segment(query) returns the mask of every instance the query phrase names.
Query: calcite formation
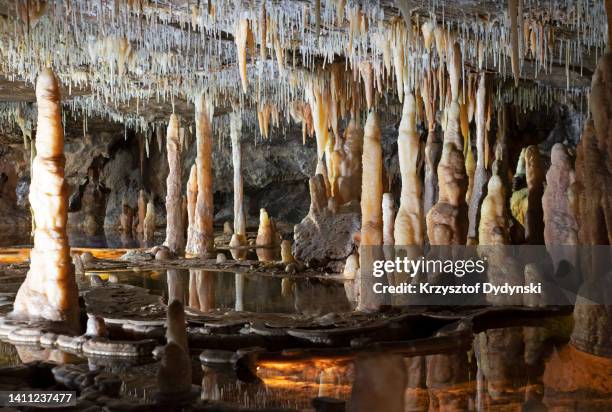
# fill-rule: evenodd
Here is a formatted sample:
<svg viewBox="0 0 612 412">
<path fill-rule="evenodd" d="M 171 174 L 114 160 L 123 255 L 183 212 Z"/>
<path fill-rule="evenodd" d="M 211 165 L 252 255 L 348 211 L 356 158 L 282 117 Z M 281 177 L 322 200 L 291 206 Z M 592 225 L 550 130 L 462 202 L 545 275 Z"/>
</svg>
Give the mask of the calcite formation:
<svg viewBox="0 0 612 412">
<path fill-rule="evenodd" d="M 214 245 L 213 218 L 214 207 L 213 204 L 213 193 L 212 154 L 212 133 L 210 120 L 211 116 L 207 102 L 203 95 L 200 95 L 196 102 L 196 138 L 197 152 L 196 159 L 197 181 L 198 192 L 196 202 L 194 217 L 193 227 L 189 226 L 186 249 L 186 254 L 196 256 L 205 257 L 212 253 Z"/>
<path fill-rule="evenodd" d="M 243 187 L 242 166 L 241 133 L 242 125 L 241 114 L 238 112 L 232 112 L 230 120 L 230 134 L 232 150 L 233 176 L 234 202 L 234 223 L 233 228 L 235 237 L 242 245 L 246 244 L 246 220 L 243 203 Z"/>
<path fill-rule="evenodd" d="M 508 223 L 507 216 L 505 190 L 501 178 L 494 174 L 489 180 L 487 187 L 487 194 L 482 203 L 480 215 L 478 240 L 480 245 L 501 245 L 509 243 Z"/>
<path fill-rule="evenodd" d="M 120 217 L 120 229 L 122 233 L 131 235 L 133 229 L 133 225 L 134 211 L 127 202 L 124 201 L 122 205 L 122 213 Z"/>
<path fill-rule="evenodd" d="M 486 122 L 486 101 L 487 97 L 486 82 L 487 84 L 486 76 L 484 73 L 480 75 L 476 97 L 476 111 L 475 115 L 476 129 L 476 146 L 477 152 L 476 165 L 469 206 L 468 214 L 469 218 L 468 237 L 475 239 L 479 228 L 480 211 L 480 206 L 485 194 L 486 183 L 488 178 L 485 163 L 485 144 Z"/>
<path fill-rule="evenodd" d="M 362 161 L 363 166 L 361 208 L 362 215 L 360 253 L 360 277 L 358 285 L 359 295 L 359 308 L 366 309 L 376 309 L 380 304 L 381 295 L 374 295 L 371 286 L 375 279 L 369 271 L 368 263 L 382 257 L 383 231 L 382 210 L 383 180 L 383 169 L 381 139 L 381 134 L 378 115 L 374 112 L 369 113 L 364 130 L 364 139 Z"/>
<path fill-rule="evenodd" d="M 181 163 L 181 154 L 182 150 L 179 135 L 179 121 L 176 115 L 172 113 L 168 124 L 166 138 L 166 147 L 169 170 L 166 182 L 167 191 L 166 198 L 166 214 L 167 218 L 166 233 L 166 239 L 164 243 L 173 253 L 182 254 L 185 244 L 182 213 Z"/>
<path fill-rule="evenodd" d="M 294 256 L 292 254 L 292 248 L 291 241 L 287 239 L 286 239 L 281 242 L 281 260 L 283 264 L 289 264 L 295 262 Z"/>
<path fill-rule="evenodd" d="M 339 167 L 339 176 L 337 180 L 339 203 L 341 204 L 360 199 L 361 193 L 361 180 L 362 166 L 361 159 L 363 148 L 363 131 L 356 116 L 352 116 L 345 130 L 342 149 L 343 155 Z"/>
<path fill-rule="evenodd" d="M 383 244 L 386 246 L 394 246 L 395 244 L 394 236 L 395 210 L 395 203 L 392 193 L 384 193 L 382 202 L 383 224 Z"/>
<path fill-rule="evenodd" d="M 144 222 L 146 214 L 147 202 L 145 191 L 141 189 L 139 192 L 137 208 L 137 213 L 138 220 L 136 230 L 137 233 L 143 233 L 144 229 Z"/>
<path fill-rule="evenodd" d="M 582 351 L 601 356 L 612 357 L 612 305 L 608 304 L 610 291 L 609 282 L 601 284 L 609 279 L 610 269 L 609 246 L 612 242 L 612 196 L 609 190 L 612 185 L 612 146 L 611 142 L 612 107 L 612 51 L 609 42 L 607 53 L 599 60 L 597 68 L 592 78 L 590 107 L 592 116 L 585 124 L 582 137 L 577 149 L 576 170 L 578 223 L 580 244 L 590 246 L 594 257 L 599 254 L 599 258 L 585 259 L 583 270 L 587 278 L 585 282 L 600 293 L 599 300 L 605 304 L 595 305 L 586 297 L 579 294 L 574 311 L 574 328 L 571 338 L 571 343 Z M 594 245 L 605 245 L 603 251 Z"/>
<path fill-rule="evenodd" d="M 259 260 L 265 262 L 275 260 L 277 253 L 276 247 L 277 246 L 277 234 L 274 225 L 267 212 L 263 207 L 260 211 L 260 218 L 256 241 L 257 248 L 256 252 Z"/>
<path fill-rule="evenodd" d="M 558 143 L 553 146 L 551 153 L 551 164 L 546 175 L 546 187 L 543 194 L 542 203 L 544 222 L 544 240 L 546 245 L 575 245 L 578 241 L 578 226 L 576 220 L 574 204 L 575 176 L 572 163 L 564 144 Z"/>
<path fill-rule="evenodd" d="M 143 223 L 143 239 L 145 243 L 153 241 L 157 225 L 156 224 L 156 214 L 154 205 L 153 200 L 149 200 L 147 204 L 146 213 Z"/>
<path fill-rule="evenodd" d="M 36 142 L 36 156 L 33 161 L 29 199 L 35 224 L 34 239 L 34 246 L 30 254 L 30 269 L 15 298 L 12 315 L 16 317 L 30 319 L 43 319 L 55 322 L 62 322 L 75 332 L 79 325 L 79 313 L 78 292 L 66 229 L 67 221 L 67 187 L 64 175 L 64 138 L 61 113 L 61 101 L 57 79 L 51 69 L 43 69 L 39 74 L 36 84 L 36 98 L 38 110 Z"/>
<path fill-rule="evenodd" d="M 467 190 L 468 179 L 465 170 L 464 158 L 461 150 L 451 143 L 445 143 L 443 148 L 442 155 L 438 168 L 439 194 L 439 200 L 429 212 L 426 219 L 427 225 L 427 232 L 429 240 L 432 245 L 461 245 L 466 243 L 467 237 L 467 215 L 468 209 L 465 200 L 465 194 Z"/>
<path fill-rule="evenodd" d="M 399 207 L 395 221 L 394 234 L 395 244 L 400 246 L 415 245 L 422 245 L 424 241 L 423 212 L 421 200 L 421 183 L 418 166 L 420 151 L 420 140 L 416 128 L 416 117 L 415 96 L 410 93 L 405 96 L 402 118 L 399 128 L 398 141 L 398 149 L 399 163 L 402 180 L 402 186 Z"/>
<path fill-rule="evenodd" d="M 544 244 L 544 240 L 543 236 L 544 228 L 542 204 L 542 198 L 544 191 L 544 175 L 541 163 L 540 154 L 537 146 L 528 146 L 525 151 L 525 162 L 527 186 L 528 191 L 527 196 L 527 210 L 525 214 L 525 238 L 527 243 L 540 245 Z"/>
</svg>

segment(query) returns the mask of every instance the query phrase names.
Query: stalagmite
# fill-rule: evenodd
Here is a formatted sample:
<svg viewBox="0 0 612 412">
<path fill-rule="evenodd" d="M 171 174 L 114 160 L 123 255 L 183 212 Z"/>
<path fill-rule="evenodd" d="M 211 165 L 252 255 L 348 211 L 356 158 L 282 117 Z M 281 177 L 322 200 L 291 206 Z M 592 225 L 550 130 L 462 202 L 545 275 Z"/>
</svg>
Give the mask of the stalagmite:
<svg viewBox="0 0 612 412">
<path fill-rule="evenodd" d="M 572 202 L 574 187 L 575 175 L 568 152 L 563 144 L 558 143 L 553 146 L 551 153 L 551 165 L 546 175 L 546 186 L 542 200 L 542 205 L 544 220 L 544 239 L 546 245 L 572 245 L 577 244 L 578 238 L 578 226 L 576 220 L 575 212 Z"/>
<path fill-rule="evenodd" d="M 122 205 L 122 213 L 120 217 L 120 228 L 122 233 L 131 235 L 133 226 L 133 217 L 134 211 L 125 200 Z"/>
<path fill-rule="evenodd" d="M 137 233 L 143 233 L 144 229 L 144 219 L 145 221 L 147 202 L 145 193 L 142 189 L 139 191 L 138 204 L 138 222 L 136 230 Z"/>
<path fill-rule="evenodd" d="M 292 245 L 290 240 L 285 239 L 281 243 L 281 259 L 283 264 L 288 264 L 296 262 L 292 254 L 292 250 L 291 249 Z"/>
<path fill-rule="evenodd" d="M 179 123 L 178 118 L 175 114 L 171 114 L 167 129 L 166 145 L 169 169 L 169 173 L 166 182 L 167 189 L 166 200 L 166 213 L 167 217 L 166 234 L 166 239 L 164 243 L 173 253 L 182 254 L 185 244 L 182 211 L 181 164 L 181 153 L 182 149 L 179 139 Z"/>
<path fill-rule="evenodd" d="M 246 220 L 243 205 L 243 188 L 242 165 L 241 136 L 242 123 L 241 114 L 238 112 L 233 112 L 230 116 L 230 134 L 232 149 L 234 202 L 234 233 L 230 242 L 230 246 L 242 246 L 246 245 Z M 246 251 L 234 250 L 230 250 L 234 259 L 242 258 L 246 257 Z"/>
<path fill-rule="evenodd" d="M 485 195 L 486 182 L 488 178 L 485 166 L 485 150 L 486 116 L 486 99 L 487 95 L 486 84 L 486 76 L 483 72 L 480 76 L 476 98 L 476 111 L 475 115 L 476 129 L 476 147 L 477 153 L 476 166 L 471 196 L 469 200 L 469 210 L 468 215 L 469 219 L 468 238 L 475 240 L 478 233 L 480 214 L 480 205 Z"/>
<path fill-rule="evenodd" d="M 369 113 L 364 129 L 364 137 L 362 161 L 363 169 L 362 175 L 361 208 L 362 215 L 360 253 L 360 278 L 358 286 L 359 294 L 359 309 L 373 309 L 379 307 L 381 297 L 373 294 L 371 284 L 374 280 L 372 273 L 368 273 L 368 265 L 373 259 L 382 257 L 382 249 L 379 250 L 383 243 L 382 196 L 383 198 L 383 169 L 381 139 L 381 133 L 378 115 L 374 112 Z"/>
<path fill-rule="evenodd" d="M 193 227 L 189 226 L 187 241 L 186 254 L 195 256 L 204 257 L 210 254 L 214 246 L 213 217 L 214 208 L 213 203 L 212 144 L 212 133 L 210 121 L 211 117 L 208 105 L 205 101 L 204 96 L 200 95 L 196 101 L 196 144 L 197 148 L 196 161 L 197 184 L 198 190 L 195 209 Z"/>
<path fill-rule="evenodd" d="M 421 200 L 421 184 L 418 167 L 420 148 L 420 139 L 416 129 L 415 97 L 411 92 L 405 96 L 402 118 L 399 128 L 398 141 L 398 151 L 399 163 L 402 180 L 402 186 L 400 200 L 400 204 L 395 222 L 394 234 L 395 244 L 400 246 L 415 245 L 422 245 L 424 241 L 423 214 Z"/>
<path fill-rule="evenodd" d="M 528 190 L 527 199 L 528 206 L 525 216 L 525 238 L 527 243 L 540 245 L 544 244 L 543 232 L 544 228 L 542 205 L 542 198 L 544 191 L 544 174 L 543 174 L 539 151 L 537 146 L 527 146 L 525 153 L 525 161 L 527 185 Z"/>
<path fill-rule="evenodd" d="M 258 231 L 256 239 L 256 244 L 257 248 L 256 252 L 259 260 L 265 262 L 271 261 L 275 260 L 276 252 L 275 248 L 277 239 L 273 224 L 266 210 L 263 207 L 260 211 L 260 219 Z"/>
<path fill-rule="evenodd" d="M 395 208 L 395 204 L 392 193 L 384 193 L 382 201 L 383 237 L 383 244 L 386 246 L 392 246 L 395 244 L 394 235 Z"/>
<path fill-rule="evenodd" d="M 479 233 L 478 237 L 480 245 L 501 245 L 509 243 L 508 223 L 507 216 L 505 190 L 500 176 L 494 175 L 489 179 L 487 190 L 487 194 L 482 203 L 481 210 L 481 215 L 479 223 Z"/>
<path fill-rule="evenodd" d="M 442 156 L 438 168 L 439 192 L 439 201 L 432 208 L 427 215 L 427 232 L 429 240 L 432 245 L 461 245 L 466 243 L 467 231 L 467 206 L 465 199 L 468 181 L 465 171 L 465 164 L 462 151 L 451 143 L 445 143 L 442 152 Z"/>
<path fill-rule="evenodd" d="M 67 187 L 64 177 L 64 136 L 61 117 L 61 102 L 58 82 L 51 69 L 42 69 L 36 83 L 36 98 L 38 110 L 36 141 L 36 156 L 33 161 L 29 199 L 35 223 L 34 246 L 30 254 L 30 269 L 15 298 L 12 316 L 20 318 L 35 319 L 40 318 L 55 322 L 61 322 L 75 332 L 79 325 L 79 313 L 78 292 L 66 229 L 67 221 Z"/>
<path fill-rule="evenodd" d="M 361 199 L 362 217 L 361 245 L 381 245 L 383 240 L 382 233 L 382 178 L 383 174 L 382 165 L 381 133 L 380 129 L 378 116 L 375 112 L 371 112 L 368 116 L 364 130 L 364 138 L 362 163 L 363 167 L 362 182 L 362 195 Z"/>
<path fill-rule="evenodd" d="M 145 243 L 153 241 L 156 228 L 156 216 L 154 204 L 152 200 L 149 200 L 146 211 L 146 215 L 144 219 L 143 226 L 143 239 Z"/>
<path fill-rule="evenodd" d="M 196 164 L 192 165 L 187 183 L 187 215 L 188 241 L 190 231 L 189 229 L 195 227 L 195 214 L 198 191 L 197 173 L 197 169 Z"/>
</svg>

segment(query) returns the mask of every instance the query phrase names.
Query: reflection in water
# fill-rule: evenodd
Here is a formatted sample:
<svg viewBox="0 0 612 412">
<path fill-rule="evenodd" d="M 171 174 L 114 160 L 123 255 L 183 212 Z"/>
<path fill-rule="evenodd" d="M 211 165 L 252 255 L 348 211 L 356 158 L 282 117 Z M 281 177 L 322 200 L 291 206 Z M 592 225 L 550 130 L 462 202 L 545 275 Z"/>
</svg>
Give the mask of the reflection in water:
<svg viewBox="0 0 612 412">
<path fill-rule="evenodd" d="M 188 306 L 193 309 L 205 312 L 215 309 L 215 275 L 211 272 L 202 270 L 190 269 L 189 272 L 189 297 Z"/>
</svg>

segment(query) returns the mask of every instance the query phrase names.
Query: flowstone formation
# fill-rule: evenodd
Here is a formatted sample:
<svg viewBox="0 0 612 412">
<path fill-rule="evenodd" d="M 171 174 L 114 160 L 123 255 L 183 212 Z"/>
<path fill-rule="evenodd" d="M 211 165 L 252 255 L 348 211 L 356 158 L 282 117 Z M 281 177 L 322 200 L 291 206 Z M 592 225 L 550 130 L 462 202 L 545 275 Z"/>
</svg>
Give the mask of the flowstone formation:
<svg viewBox="0 0 612 412">
<path fill-rule="evenodd" d="M 36 96 L 38 111 L 36 142 L 36 154 L 32 167 L 32 178 L 29 198 L 35 224 L 34 245 L 30 255 L 30 269 L 16 296 L 12 315 L 19 318 L 34 319 L 43 319 L 55 322 L 62 322 L 75 331 L 79 325 L 79 313 L 78 292 L 66 229 L 67 223 L 67 188 L 64 176 L 64 137 L 61 119 L 61 101 L 58 82 L 53 72 L 49 69 L 45 69 L 40 72 L 36 84 Z"/>
</svg>

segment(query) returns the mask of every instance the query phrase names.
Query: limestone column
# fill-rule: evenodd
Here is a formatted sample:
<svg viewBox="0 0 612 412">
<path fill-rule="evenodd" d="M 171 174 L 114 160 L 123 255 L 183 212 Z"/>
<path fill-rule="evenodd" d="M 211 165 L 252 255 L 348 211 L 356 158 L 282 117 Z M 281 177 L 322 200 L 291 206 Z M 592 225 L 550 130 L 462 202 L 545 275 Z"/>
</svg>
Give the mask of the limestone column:
<svg viewBox="0 0 612 412">
<path fill-rule="evenodd" d="M 486 194 L 486 187 L 488 178 L 485 163 L 485 143 L 486 121 L 487 92 L 486 87 L 486 76 L 483 72 L 480 76 L 476 97 L 476 111 L 475 115 L 476 127 L 476 150 L 477 158 L 471 197 L 469 201 L 469 209 L 468 213 L 469 219 L 468 238 L 476 240 L 478 232 L 478 228 L 480 216 L 480 206 Z"/>
<path fill-rule="evenodd" d="M 364 130 L 364 139 L 362 161 L 363 170 L 362 175 L 361 207 L 362 215 L 360 253 L 360 278 L 357 287 L 359 291 L 359 299 L 358 308 L 362 310 L 367 309 L 377 309 L 381 303 L 381 296 L 374 294 L 372 287 L 375 280 L 370 270 L 372 261 L 383 257 L 382 251 L 383 237 L 382 203 L 383 191 L 383 166 L 381 142 L 381 133 L 378 115 L 374 112 L 369 113 Z"/>
<path fill-rule="evenodd" d="M 170 117 L 167 129 L 166 144 L 169 172 L 166 182 L 167 187 L 166 202 L 167 225 L 166 226 L 166 239 L 164 243 L 173 253 L 182 254 L 185 245 L 182 212 L 181 168 L 181 145 L 179 135 L 179 121 L 177 116 L 173 113 Z"/>
<path fill-rule="evenodd" d="M 532 145 L 527 147 L 525 151 L 525 161 L 527 185 L 527 210 L 525 214 L 525 239 L 528 244 L 544 245 L 544 241 L 543 232 L 544 228 L 542 204 L 542 199 L 544 191 L 544 174 L 542 168 L 539 150 L 537 146 Z"/>
<path fill-rule="evenodd" d="M 197 149 L 196 162 L 198 191 L 195 210 L 194 223 L 193 228 L 189 227 L 188 239 L 186 250 L 187 254 L 201 257 L 205 257 L 211 254 L 214 246 L 213 215 L 214 210 L 213 201 L 213 193 L 212 154 L 212 133 L 210 119 L 211 117 L 203 95 L 200 95 L 196 102 L 196 141 Z"/>
<path fill-rule="evenodd" d="M 242 121 L 240 112 L 232 112 L 230 115 L 230 134 L 232 150 L 233 174 L 234 198 L 234 232 L 230 242 L 230 246 L 243 246 L 247 244 L 246 235 L 246 219 L 243 204 L 243 188 L 242 165 L 241 137 Z M 246 251 L 236 250 L 231 250 L 232 256 L 236 259 L 246 257 Z"/>
<path fill-rule="evenodd" d="M 36 142 L 36 156 L 33 161 L 29 199 L 35 223 L 34 246 L 30 255 L 30 269 L 16 296 L 12 315 L 20 318 L 35 319 L 40 318 L 56 322 L 63 322 L 76 332 L 79 324 L 79 313 L 78 292 L 66 229 L 67 221 L 67 187 L 64 176 L 65 159 L 64 152 L 64 138 L 61 114 L 62 109 L 58 82 L 53 72 L 48 68 L 42 70 L 38 77 L 36 85 L 36 95 L 38 110 Z"/>
</svg>

